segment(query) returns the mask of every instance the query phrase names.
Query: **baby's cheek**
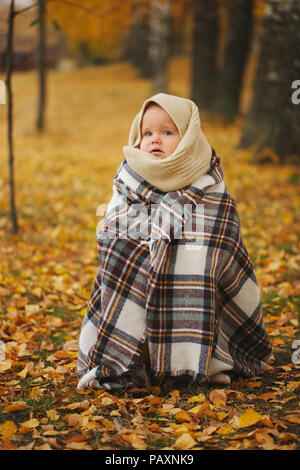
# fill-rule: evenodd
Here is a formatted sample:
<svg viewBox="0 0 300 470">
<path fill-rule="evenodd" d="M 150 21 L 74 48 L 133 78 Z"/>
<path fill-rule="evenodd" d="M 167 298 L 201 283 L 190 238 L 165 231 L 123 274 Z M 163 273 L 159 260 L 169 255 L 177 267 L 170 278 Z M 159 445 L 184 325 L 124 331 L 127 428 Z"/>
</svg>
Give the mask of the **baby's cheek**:
<svg viewBox="0 0 300 470">
<path fill-rule="evenodd" d="M 142 139 L 139 147 L 142 151 L 143 150 L 147 148 L 147 142 L 143 139 Z"/>
</svg>

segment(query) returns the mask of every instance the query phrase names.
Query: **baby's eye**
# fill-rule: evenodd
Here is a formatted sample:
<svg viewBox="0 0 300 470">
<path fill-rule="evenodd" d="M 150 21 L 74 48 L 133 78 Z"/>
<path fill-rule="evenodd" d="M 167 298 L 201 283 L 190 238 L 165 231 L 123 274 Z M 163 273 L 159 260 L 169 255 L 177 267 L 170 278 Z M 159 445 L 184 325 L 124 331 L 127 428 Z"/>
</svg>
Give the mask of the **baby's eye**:
<svg viewBox="0 0 300 470">
<path fill-rule="evenodd" d="M 143 134 L 146 136 L 151 136 L 152 135 L 151 131 L 147 131 Z"/>
<path fill-rule="evenodd" d="M 167 130 L 166 131 L 165 130 L 163 134 L 168 135 L 172 135 L 172 132 Z"/>
</svg>

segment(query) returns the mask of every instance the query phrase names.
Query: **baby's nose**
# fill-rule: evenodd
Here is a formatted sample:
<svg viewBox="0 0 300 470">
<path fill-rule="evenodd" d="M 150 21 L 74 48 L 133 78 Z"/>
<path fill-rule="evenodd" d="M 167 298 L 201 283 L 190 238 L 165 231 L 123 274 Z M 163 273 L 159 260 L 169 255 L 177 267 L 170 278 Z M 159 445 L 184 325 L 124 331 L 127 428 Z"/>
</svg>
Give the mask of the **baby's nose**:
<svg viewBox="0 0 300 470">
<path fill-rule="evenodd" d="M 152 138 L 152 142 L 155 143 L 160 142 L 160 140 L 159 136 L 154 134 Z"/>
</svg>

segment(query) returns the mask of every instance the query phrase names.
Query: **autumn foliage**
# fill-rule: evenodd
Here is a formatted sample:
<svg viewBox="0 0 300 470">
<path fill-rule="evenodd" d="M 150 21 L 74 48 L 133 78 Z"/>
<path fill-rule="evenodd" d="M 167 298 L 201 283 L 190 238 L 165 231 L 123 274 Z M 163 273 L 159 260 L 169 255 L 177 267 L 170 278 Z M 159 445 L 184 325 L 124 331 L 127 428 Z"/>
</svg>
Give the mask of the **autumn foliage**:
<svg viewBox="0 0 300 470">
<path fill-rule="evenodd" d="M 6 131 L 4 108 L 0 106 L 0 333 L 2 344 L 0 364 L 0 429 L 2 449 L 136 449 L 235 449 L 294 450 L 299 448 L 299 365 L 292 357 L 292 342 L 298 338 L 300 285 L 299 278 L 299 170 L 291 166 L 280 167 L 275 157 L 263 166 L 253 164 L 251 152 L 236 149 L 240 132 L 240 123 L 224 128 L 219 122 L 202 115 L 203 129 L 220 157 L 225 171 L 225 181 L 238 206 L 244 239 L 255 266 L 261 291 L 265 322 L 275 352 L 262 376 L 249 379 L 236 378 L 231 385 L 217 387 L 210 385 L 184 387 L 179 381 L 152 388 L 150 396 L 134 397 L 127 393 L 120 395 L 99 391 L 77 391 L 76 364 L 78 336 L 98 265 L 94 231 L 100 218 L 96 216 L 97 205 L 110 201 L 113 176 L 122 159 L 122 146 L 126 144 L 131 121 L 144 99 L 151 94 L 151 82 L 137 79 L 133 69 L 127 65 L 118 63 L 113 65 L 62 72 L 50 71 L 47 123 L 47 133 L 37 136 L 34 129 L 36 94 L 35 72 L 14 75 L 15 109 L 16 195 L 19 214 L 20 234 L 11 236 L 9 215 Z M 175 94 L 188 95 L 189 65 L 186 60 L 176 59 L 170 65 L 170 91 Z"/>
</svg>

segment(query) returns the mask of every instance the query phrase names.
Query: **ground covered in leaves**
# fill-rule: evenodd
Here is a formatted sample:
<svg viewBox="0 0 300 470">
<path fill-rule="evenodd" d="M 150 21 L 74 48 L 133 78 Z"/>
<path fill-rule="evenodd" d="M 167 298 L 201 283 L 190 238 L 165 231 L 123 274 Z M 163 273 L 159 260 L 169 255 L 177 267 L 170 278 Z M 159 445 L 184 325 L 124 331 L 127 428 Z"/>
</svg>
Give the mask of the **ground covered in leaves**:
<svg viewBox="0 0 300 470">
<path fill-rule="evenodd" d="M 290 450 L 299 449 L 299 384 L 300 366 L 293 342 L 298 339 L 300 300 L 299 240 L 300 174 L 296 167 L 279 165 L 276 156 L 267 150 L 259 155 L 236 149 L 242 124 L 224 127 L 220 120 L 202 116 L 203 130 L 221 158 L 225 172 L 225 181 L 238 206 L 244 239 L 255 266 L 261 292 L 265 321 L 274 349 L 268 368 L 261 376 L 250 379 L 238 379 L 228 386 L 198 386 L 161 388 L 153 387 L 150 395 L 138 398 L 99 391 L 77 391 L 76 386 L 76 361 L 78 336 L 98 265 L 94 231 L 100 218 L 96 215 L 97 206 L 108 202 L 111 196 L 112 178 L 122 159 L 122 146 L 126 144 L 130 124 L 144 99 L 152 94 L 150 82 L 136 78 L 134 71 L 124 63 L 63 72 L 50 71 L 48 85 L 47 131 L 38 136 L 34 128 L 37 97 L 35 73 L 31 72 L 14 75 L 15 120 L 16 190 L 20 232 L 15 237 L 10 233 L 7 150 L 4 106 L 0 107 L 0 162 L 2 170 L 0 181 L 0 429 L 1 449 L 195 449 L 275 449 Z M 188 95 L 188 63 L 175 59 L 170 69 L 170 93 Z"/>
</svg>

